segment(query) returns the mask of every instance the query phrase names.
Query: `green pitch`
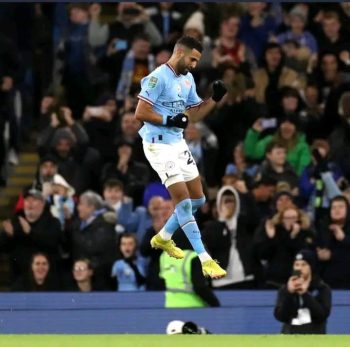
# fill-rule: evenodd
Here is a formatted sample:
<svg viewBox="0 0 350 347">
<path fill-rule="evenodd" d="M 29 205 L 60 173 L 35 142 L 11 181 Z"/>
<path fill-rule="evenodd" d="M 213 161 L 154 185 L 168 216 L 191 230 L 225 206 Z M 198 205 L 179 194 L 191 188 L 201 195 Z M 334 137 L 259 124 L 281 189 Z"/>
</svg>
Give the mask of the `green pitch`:
<svg viewBox="0 0 350 347">
<path fill-rule="evenodd" d="M 223 347 L 229 346 L 238 347 L 321 347 L 327 346 L 334 347 L 345 347 L 350 346 L 350 335 L 303 336 L 261 335 L 204 335 L 200 336 L 188 335 L 177 336 L 155 335 L 0 335 L 0 346 L 13 347 L 116 347 L 153 347 L 157 346 L 174 347 L 214 347 L 218 346 Z"/>
</svg>

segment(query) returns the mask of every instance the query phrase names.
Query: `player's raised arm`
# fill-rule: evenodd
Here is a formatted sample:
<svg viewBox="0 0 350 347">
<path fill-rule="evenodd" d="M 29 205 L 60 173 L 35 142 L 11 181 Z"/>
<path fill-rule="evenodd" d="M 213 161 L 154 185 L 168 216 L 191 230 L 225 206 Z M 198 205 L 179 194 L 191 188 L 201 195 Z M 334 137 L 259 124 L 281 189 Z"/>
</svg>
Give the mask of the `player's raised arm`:
<svg viewBox="0 0 350 347">
<path fill-rule="evenodd" d="M 197 106 L 193 107 L 190 107 L 186 112 L 189 118 L 192 122 L 197 122 L 204 118 L 205 117 L 213 110 L 216 105 L 216 103 L 220 101 L 223 97 L 226 94 L 227 90 L 224 84 L 221 80 L 218 80 L 213 83 L 212 88 L 212 97 L 204 101 Z"/>
</svg>

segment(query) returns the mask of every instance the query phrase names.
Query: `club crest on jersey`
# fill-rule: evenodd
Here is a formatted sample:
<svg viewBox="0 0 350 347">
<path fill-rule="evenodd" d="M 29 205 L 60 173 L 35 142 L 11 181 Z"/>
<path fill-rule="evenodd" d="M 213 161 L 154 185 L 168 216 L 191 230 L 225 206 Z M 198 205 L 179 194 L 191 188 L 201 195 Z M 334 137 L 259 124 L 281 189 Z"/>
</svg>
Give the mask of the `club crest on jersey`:
<svg viewBox="0 0 350 347">
<path fill-rule="evenodd" d="M 155 88 L 156 84 L 157 84 L 158 78 L 157 78 L 153 76 L 152 76 L 149 81 L 148 83 L 148 87 L 151 88 Z"/>
<path fill-rule="evenodd" d="M 189 88 L 190 88 L 191 84 L 191 82 L 190 81 L 186 79 L 184 82 L 185 86 Z"/>
</svg>

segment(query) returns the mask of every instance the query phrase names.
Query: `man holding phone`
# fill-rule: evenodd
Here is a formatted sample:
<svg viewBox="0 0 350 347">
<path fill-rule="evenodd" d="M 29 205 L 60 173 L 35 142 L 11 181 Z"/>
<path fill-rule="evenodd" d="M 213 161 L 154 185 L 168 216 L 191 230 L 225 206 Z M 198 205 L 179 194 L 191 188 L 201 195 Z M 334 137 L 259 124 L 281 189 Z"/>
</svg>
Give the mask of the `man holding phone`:
<svg viewBox="0 0 350 347">
<path fill-rule="evenodd" d="M 331 307 L 331 291 L 328 285 L 323 282 L 314 272 L 316 259 L 314 253 L 308 250 L 302 250 L 296 255 L 293 267 L 293 272 L 286 285 L 282 286 L 278 293 L 278 297 L 274 312 L 275 318 L 284 323 L 281 332 L 285 334 L 325 334 L 327 319 L 330 313 Z"/>
</svg>

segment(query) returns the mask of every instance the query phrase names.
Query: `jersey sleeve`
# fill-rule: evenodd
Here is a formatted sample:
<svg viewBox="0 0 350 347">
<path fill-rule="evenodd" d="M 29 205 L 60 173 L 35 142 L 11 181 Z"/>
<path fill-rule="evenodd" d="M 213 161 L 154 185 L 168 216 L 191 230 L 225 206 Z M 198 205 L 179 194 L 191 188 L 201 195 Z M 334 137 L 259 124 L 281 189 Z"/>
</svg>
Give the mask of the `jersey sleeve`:
<svg viewBox="0 0 350 347">
<path fill-rule="evenodd" d="M 199 106 L 203 101 L 198 95 L 196 91 L 196 86 L 192 75 L 192 81 L 190 90 L 187 101 L 186 105 L 186 109 L 188 109 Z"/>
<path fill-rule="evenodd" d="M 150 74 L 142 79 L 141 82 L 141 91 L 138 96 L 138 98 L 152 105 L 154 105 L 164 89 L 165 84 L 164 80 L 161 76 L 154 74 Z"/>
</svg>

